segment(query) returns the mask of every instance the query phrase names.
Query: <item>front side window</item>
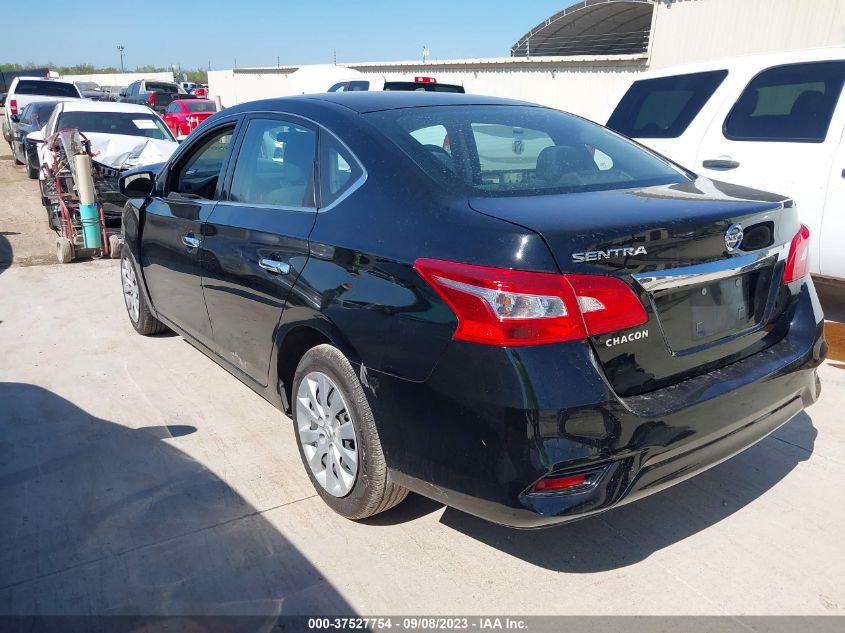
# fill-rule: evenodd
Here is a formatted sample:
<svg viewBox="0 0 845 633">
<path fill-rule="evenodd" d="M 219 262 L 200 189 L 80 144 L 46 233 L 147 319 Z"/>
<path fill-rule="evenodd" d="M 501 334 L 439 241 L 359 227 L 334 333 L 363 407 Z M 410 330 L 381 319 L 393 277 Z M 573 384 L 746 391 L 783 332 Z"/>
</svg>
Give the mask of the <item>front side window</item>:
<svg viewBox="0 0 845 633">
<path fill-rule="evenodd" d="M 272 119 L 253 119 L 249 123 L 239 152 L 230 190 L 230 200 L 248 204 L 257 204 L 290 207 L 314 207 L 313 176 L 317 142 L 316 131 L 296 123 Z"/>
<path fill-rule="evenodd" d="M 198 147 L 178 163 L 174 171 L 172 191 L 179 194 L 198 197 L 205 199 L 213 199 L 221 171 L 232 140 L 233 128 L 228 127 L 213 133 L 200 142 Z"/>
<path fill-rule="evenodd" d="M 821 142 L 825 140 L 834 109 L 838 102 L 845 76 L 845 61 L 830 61 L 787 65 L 770 68 L 757 75 L 747 86 L 725 120 L 723 132 L 726 138 L 734 140 L 813 142 Z"/>
<path fill-rule="evenodd" d="M 607 127 L 633 138 L 675 138 L 681 136 L 728 74 L 726 70 L 713 71 L 642 80 L 634 82 L 615 109 L 607 123 Z"/>
<path fill-rule="evenodd" d="M 487 196 L 536 195 L 630 188 L 682 182 L 689 178 L 686 174 L 651 152 L 602 127 L 571 115 L 547 108 L 526 106 L 434 106 L 422 108 L 397 109 L 371 113 L 364 115 L 408 155 L 421 169 L 447 189 L 460 191 L 466 194 Z"/>
</svg>

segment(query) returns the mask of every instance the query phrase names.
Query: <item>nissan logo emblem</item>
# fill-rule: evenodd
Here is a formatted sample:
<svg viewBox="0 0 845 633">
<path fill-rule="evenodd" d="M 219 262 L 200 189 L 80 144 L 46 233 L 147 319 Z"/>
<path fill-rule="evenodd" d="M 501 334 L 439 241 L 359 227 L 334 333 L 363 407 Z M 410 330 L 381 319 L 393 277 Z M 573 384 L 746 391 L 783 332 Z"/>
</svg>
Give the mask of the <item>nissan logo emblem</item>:
<svg viewBox="0 0 845 633">
<path fill-rule="evenodd" d="M 725 232 L 725 243 L 728 250 L 733 251 L 737 249 L 742 242 L 744 234 L 742 226 L 739 224 L 731 224 Z"/>
</svg>

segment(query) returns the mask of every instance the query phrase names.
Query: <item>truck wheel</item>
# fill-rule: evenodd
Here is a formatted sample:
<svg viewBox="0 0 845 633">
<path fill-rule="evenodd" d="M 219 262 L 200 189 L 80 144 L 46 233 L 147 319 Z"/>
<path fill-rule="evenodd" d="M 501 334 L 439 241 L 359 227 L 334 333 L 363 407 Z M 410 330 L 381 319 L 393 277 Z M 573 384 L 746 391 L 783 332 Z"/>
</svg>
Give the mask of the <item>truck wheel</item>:
<svg viewBox="0 0 845 633">
<path fill-rule="evenodd" d="M 14 144 L 10 143 L 10 146 L 12 150 L 13 159 L 15 165 L 23 165 L 24 163 L 18 159 L 18 158 L 14 150 Z"/>
<path fill-rule="evenodd" d="M 408 491 L 390 480 L 373 416 L 362 386 L 347 358 L 335 346 L 324 344 L 313 348 L 304 355 L 297 368 L 292 386 L 294 423 L 302 462 L 313 485 L 325 503 L 340 515 L 355 520 L 369 517 L 394 507 L 406 497 Z"/>
<path fill-rule="evenodd" d="M 69 239 L 65 237 L 58 237 L 56 243 L 57 256 L 59 263 L 65 264 L 69 263 L 73 260 L 74 252 L 73 246 Z"/>
<path fill-rule="evenodd" d="M 124 251 L 121 256 L 121 281 L 127 312 L 133 327 L 140 334 L 146 336 L 157 334 L 166 330 L 166 326 L 153 316 L 140 287 L 134 261 L 126 250 L 120 249 Z"/>
</svg>

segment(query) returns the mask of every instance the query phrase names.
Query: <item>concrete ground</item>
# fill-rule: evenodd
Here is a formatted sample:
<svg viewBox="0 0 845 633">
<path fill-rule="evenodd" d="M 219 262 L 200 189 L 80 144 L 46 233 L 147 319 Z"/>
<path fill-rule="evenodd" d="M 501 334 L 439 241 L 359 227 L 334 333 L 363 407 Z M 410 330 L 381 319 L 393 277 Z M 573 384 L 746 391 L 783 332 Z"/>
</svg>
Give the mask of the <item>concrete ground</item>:
<svg viewBox="0 0 845 633">
<path fill-rule="evenodd" d="M 176 335 L 142 338 L 133 332 L 123 308 L 116 261 L 94 261 L 52 266 L 53 242 L 34 185 L 7 155 L 0 155 L 0 263 L 0 417 L 0 614 L 301 614 L 353 612 L 360 614 L 845 614 L 845 485 L 845 370 L 833 360 L 820 369 L 823 391 L 819 402 L 767 439 L 724 464 L 658 495 L 569 526 L 524 533 L 499 527 L 416 496 L 373 520 L 354 524 L 332 513 L 314 493 L 300 462 L 289 420 Z"/>
</svg>

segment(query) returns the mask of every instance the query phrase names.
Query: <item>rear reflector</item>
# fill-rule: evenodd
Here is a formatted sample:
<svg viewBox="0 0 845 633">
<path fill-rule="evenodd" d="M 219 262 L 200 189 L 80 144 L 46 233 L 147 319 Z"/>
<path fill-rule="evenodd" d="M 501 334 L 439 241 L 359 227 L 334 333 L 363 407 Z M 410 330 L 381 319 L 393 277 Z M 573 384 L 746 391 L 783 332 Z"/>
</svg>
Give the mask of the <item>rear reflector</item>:
<svg viewBox="0 0 845 633">
<path fill-rule="evenodd" d="M 420 76 L 418 76 L 413 79 L 417 83 L 430 83 L 432 84 L 436 83 L 436 79 L 432 77 Z"/>
<path fill-rule="evenodd" d="M 583 474 L 556 477 L 549 477 L 538 480 L 534 485 L 533 492 L 545 492 L 560 491 L 579 487 L 587 484 L 587 476 Z"/>
<path fill-rule="evenodd" d="M 787 284 L 805 277 L 807 273 L 809 261 L 809 243 L 810 235 L 808 227 L 802 224 L 798 232 L 792 239 L 784 273 L 783 283 Z"/>
<path fill-rule="evenodd" d="M 458 320 L 458 326 L 453 335 L 455 339 L 499 346 L 524 346 L 584 339 L 609 332 L 639 326 L 647 321 L 645 310 L 634 292 L 621 280 L 607 276 L 565 275 L 529 272 L 487 267 L 423 258 L 415 261 L 415 268 L 452 309 Z"/>
</svg>

